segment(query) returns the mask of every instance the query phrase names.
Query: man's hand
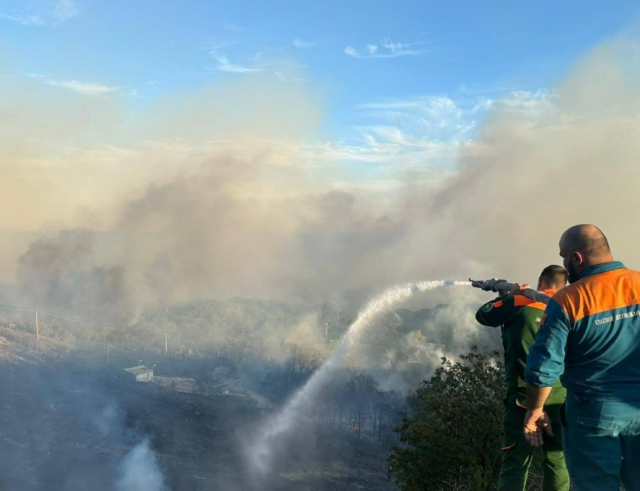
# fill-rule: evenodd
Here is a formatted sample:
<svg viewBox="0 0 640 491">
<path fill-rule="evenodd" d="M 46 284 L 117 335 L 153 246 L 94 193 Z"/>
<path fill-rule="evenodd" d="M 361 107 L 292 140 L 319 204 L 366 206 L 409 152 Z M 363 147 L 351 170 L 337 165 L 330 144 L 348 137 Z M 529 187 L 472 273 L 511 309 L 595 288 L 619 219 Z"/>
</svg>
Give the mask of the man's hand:
<svg viewBox="0 0 640 491">
<path fill-rule="evenodd" d="M 528 410 L 525 416 L 524 427 L 524 434 L 527 441 L 534 447 L 539 447 L 543 445 L 543 432 L 546 432 L 549 436 L 553 436 L 551 422 L 547 414 L 541 409 L 532 411 Z"/>
<path fill-rule="evenodd" d="M 513 288 L 512 289 L 509 293 L 514 296 L 517 295 L 523 295 L 525 290 L 530 289 L 532 287 L 528 284 L 519 283 L 515 283 Z"/>
</svg>

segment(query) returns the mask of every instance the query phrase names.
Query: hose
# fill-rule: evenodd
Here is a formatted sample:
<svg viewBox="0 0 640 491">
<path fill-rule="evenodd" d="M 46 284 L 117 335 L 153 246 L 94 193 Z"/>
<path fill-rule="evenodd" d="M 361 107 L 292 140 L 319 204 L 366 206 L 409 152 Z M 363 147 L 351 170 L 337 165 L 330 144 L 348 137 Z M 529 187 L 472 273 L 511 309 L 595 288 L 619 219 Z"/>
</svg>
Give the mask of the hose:
<svg viewBox="0 0 640 491">
<path fill-rule="evenodd" d="M 516 284 L 503 280 L 494 279 L 482 281 L 469 279 L 473 287 L 480 288 L 486 291 L 492 291 L 496 292 L 505 291 L 510 291 L 516 287 Z M 542 292 L 530 288 L 524 290 L 521 294 L 537 302 L 548 304 L 551 297 Z"/>
</svg>

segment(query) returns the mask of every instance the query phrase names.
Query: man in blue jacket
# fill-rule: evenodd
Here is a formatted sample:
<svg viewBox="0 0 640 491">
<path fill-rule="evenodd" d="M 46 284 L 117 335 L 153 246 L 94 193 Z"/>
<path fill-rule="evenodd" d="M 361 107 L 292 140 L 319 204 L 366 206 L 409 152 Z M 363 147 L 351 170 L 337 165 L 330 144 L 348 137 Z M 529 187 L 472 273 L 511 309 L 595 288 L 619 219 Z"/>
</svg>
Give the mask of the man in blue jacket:
<svg viewBox="0 0 640 491">
<path fill-rule="evenodd" d="M 544 433 L 552 434 L 548 416 L 544 413 L 543 405 L 559 376 L 567 392 L 563 438 L 566 461 L 575 491 L 619 491 L 622 482 L 627 491 L 640 491 L 640 273 L 625 268 L 623 264 L 614 260 L 607 240 L 601 230 L 592 225 L 577 225 L 567 230 L 560 239 L 560 251 L 571 284 L 554 295 L 547 307 L 544 320 L 529 354 L 525 375 L 528 385 L 528 409 L 524 427 L 525 437 L 533 446 L 544 444 Z"/>
</svg>

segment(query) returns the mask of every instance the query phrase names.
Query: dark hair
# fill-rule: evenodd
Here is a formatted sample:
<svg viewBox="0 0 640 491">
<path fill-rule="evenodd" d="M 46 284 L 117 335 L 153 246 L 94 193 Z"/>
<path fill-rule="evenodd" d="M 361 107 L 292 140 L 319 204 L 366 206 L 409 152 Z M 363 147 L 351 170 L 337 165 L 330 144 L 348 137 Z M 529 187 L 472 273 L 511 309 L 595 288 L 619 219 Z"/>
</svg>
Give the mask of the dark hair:
<svg viewBox="0 0 640 491">
<path fill-rule="evenodd" d="M 568 272 L 564 267 L 556 265 L 550 265 L 544 269 L 540 275 L 540 280 L 544 283 L 550 287 L 561 288 L 566 286 L 569 276 Z"/>
</svg>

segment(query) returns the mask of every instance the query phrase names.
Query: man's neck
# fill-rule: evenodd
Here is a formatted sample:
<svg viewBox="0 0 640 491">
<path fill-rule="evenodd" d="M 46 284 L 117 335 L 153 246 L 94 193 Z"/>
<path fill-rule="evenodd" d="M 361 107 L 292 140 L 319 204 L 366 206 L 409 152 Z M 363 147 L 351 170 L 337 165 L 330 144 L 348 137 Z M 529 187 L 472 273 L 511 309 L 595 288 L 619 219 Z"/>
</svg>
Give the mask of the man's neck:
<svg viewBox="0 0 640 491">
<path fill-rule="evenodd" d="M 585 271 L 593 267 L 609 263 L 615 261 L 613 257 L 609 255 L 609 256 L 602 258 L 590 260 L 583 263 L 583 268 L 580 274 L 581 274 Z"/>
<path fill-rule="evenodd" d="M 540 285 L 538 289 L 539 291 L 543 291 L 550 290 L 557 291 L 560 287 L 544 285 Z"/>
</svg>

